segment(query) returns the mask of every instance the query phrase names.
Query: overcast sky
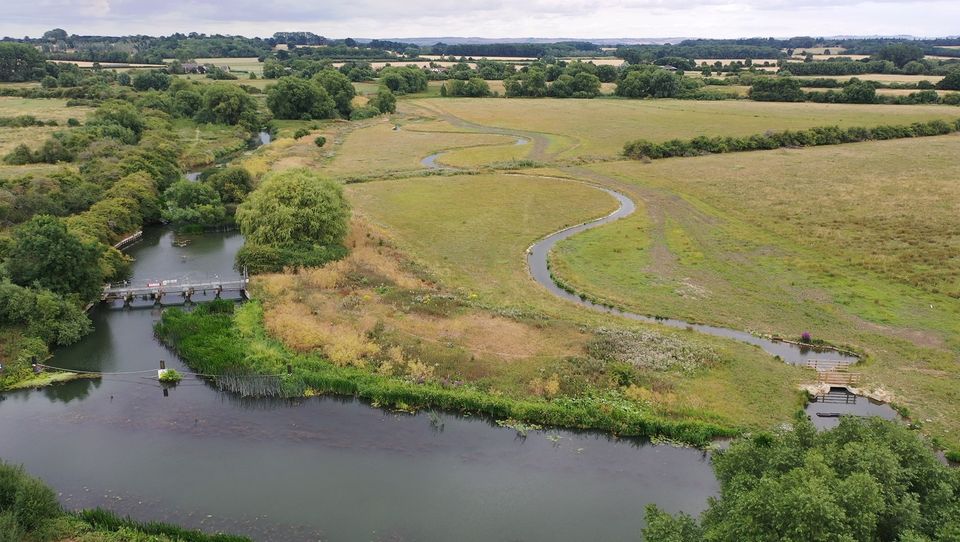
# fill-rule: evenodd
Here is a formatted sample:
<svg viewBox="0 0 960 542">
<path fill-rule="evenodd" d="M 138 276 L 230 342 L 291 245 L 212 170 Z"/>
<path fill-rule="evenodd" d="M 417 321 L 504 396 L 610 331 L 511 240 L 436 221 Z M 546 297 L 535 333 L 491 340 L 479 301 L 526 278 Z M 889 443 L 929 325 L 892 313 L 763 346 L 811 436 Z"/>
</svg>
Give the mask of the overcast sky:
<svg viewBox="0 0 960 542">
<path fill-rule="evenodd" d="M 733 37 L 816 35 L 888 35 L 943 36 L 960 34 L 960 0 L 738 0 L 521 0 L 346 0 L 220 0 L 3 0 L 0 10 L 0 36 L 39 36 L 46 30 L 59 26 L 72 34 L 129 35 L 198 32 L 268 36 L 277 31 L 311 31 L 331 38 L 360 37 L 377 38 L 438 36 L 612 38 L 668 37 L 683 36 L 728 38 Z"/>
</svg>

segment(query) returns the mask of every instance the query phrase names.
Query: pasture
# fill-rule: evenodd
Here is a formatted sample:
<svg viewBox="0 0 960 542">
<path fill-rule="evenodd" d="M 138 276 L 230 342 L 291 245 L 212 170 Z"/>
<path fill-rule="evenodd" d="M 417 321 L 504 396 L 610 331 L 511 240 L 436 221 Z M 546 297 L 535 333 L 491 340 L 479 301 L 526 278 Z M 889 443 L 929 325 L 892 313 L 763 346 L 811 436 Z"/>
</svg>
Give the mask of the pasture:
<svg viewBox="0 0 960 542">
<path fill-rule="evenodd" d="M 69 118 L 75 118 L 81 121 L 93 110 L 88 107 L 68 107 L 66 99 L 42 99 L 11 97 L 0 97 L 0 117 L 13 117 L 23 115 L 31 115 L 40 120 L 47 121 L 52 120 L 64 125 Z"/>
<path fill-rule="evenodd" d="M 836 146 L 641 162 L 613 162 L 559 172 L 617 187 L 639 202 L 638 212 L 631 217 L 562 242 L 552 259 L 554 273 L 574 288 L 637 311 L 787 336 L 809 332 L 815 337 L 861 350 L 868 358 L 862 369 L 871 386 L 884 389 L 924 421 L 930 432 L 956 444 L 960 415 L 956 358 L 960 340 L 960 231 L 956 217 L 960 196 L 956 183 L 960 168 L 953 158 L 960 149 L 960 136 L 945 136 Z"/>
<path fill-rule="evenodd" d="M 640 138 L 656 141 L 705 135 L 748 135 L 772 130 L 795 129 L 832 125 L 843 127 L 906 123 L 925 120 L 957 118 L 957 109 L 949 106 L 901 106 L 759 102 L 735 100 L 709 102 L 676 100 L 565 100 L 549 99 L 533 100 L 507 99 L 444 98 L 401 101 L 400 106 L 403 113 L 441 118 L 519 132 L 534 132 L 549 140 L 547 155 L 552 159 L 568 160 L 598 158 L 608 159 L 618 156 L 627 141 Z M 444 160 L 456 166 L 458 153 L 452 153 Z"/>
<path fill-rule="evenodd" d="M 717 360 L 709 368 L 690 372 L 642 371 L 643 384 L 627 393 L 644 408 L 654 408 L 660 415 L 755 427 L 788 418 L 798 403 L 795 386 L 807 376 L 805 371 L 781 363 L 756 349 L 738 343 L 606 317 L 552 297 L 529 278 L 522 253 L 530 243 L 552 230 L 609 212 L 616 203 L 606 194 L 579 183 L 526 175 L 487 175 L 415 178 L 349 185 L 346 190 L 359 222 L 374 225 L 373 239 L 382 236 L 390 241 L 369 243 L 380 256 L 369 255 L 367 247 L 359 251 L 369 277 L 392 277 L 391 283 L 419 292 L 420 302 L 435 295 L 442 307 L 423 307 L 418 310 L 383 308 L 397 298 L 374 289 L 356 296 L 365 308 L 350 316 L 330 301 L 317 285 L 325 281 L 300 278 L 274 279 L 273 289 L 310 306 L 297 308 L 288 301 L 276 333 L 298 321 L 319 320 L 314 326 L 345 325 L 355 333 L 379 321 L 396 341 L 405 337 L 404 352 L 416 347 L 425 361 L 435 361 L 442 375 L 459 375 L 512 397 L 544 393 L 536 382 L 557 375 L 561 383 L 581 378 L 563 357 L 582 356 L 594 325 L 650 331 L 683 340 L 691 349 L 710 348 Z M 373 263 L 395 251 L 413 260 L 409 265 Z M 589 385 L 602 390 L 612 385 L 603 377 Z M 363 246 L 366 236 L 354 236 L 353 246 Z M 397 276 L 403 270 L 414 270 L 417 278 Z M 334 298 L 342 299 L 342 287 Z"/>
</svg>

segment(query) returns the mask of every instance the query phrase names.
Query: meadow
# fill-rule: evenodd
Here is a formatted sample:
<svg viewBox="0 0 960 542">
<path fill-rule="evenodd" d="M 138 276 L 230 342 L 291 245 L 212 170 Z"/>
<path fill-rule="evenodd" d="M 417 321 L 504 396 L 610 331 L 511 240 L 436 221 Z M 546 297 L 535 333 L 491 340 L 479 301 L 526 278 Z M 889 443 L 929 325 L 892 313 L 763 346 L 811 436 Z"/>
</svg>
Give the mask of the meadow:
<svg viewBox="0 0 960 542">
<path fill-rule="evenodd" d="M 523 132 L 535 132 L 550 140 L 547 150 L 551 159 L 572 160 L 609 159 L 618 156 L 625 142 L 639 138 L 657 141 L 706 135 L 749 135 L 772 130 L 795 129 L 829 125 L 844 127 L 907 123 L 926 120 L 956 118 L 957 109 L 949 106 L 896 106 L 845 104 L 783 103 L 732 100 L 711 102 L 680 100 L 506 100 L 445 98 L 403 102 L 402 111 L 430 116 L 444 116 L 479 125 Z M 451 153 L 444 161 L 457 165 L 457 153 Z"/>
<path fill-rule="evenodd" d="M 93 109 L 89 107 L 77 106 L 67 106 L 67 99 L 43 99 L 25 98 L 2 96 L 0 100 L 0 117 L 11 117 L 23 115 L 32 115 L 40 120 L 47 121 L 52 120 L 64 125 L 69 118 L 75 118 L 82 121 Z"/>
<path fill-rule="evenodd" d="M 609 212 L 615 203 L 609 196 L 580 183 L 522 175 L 490 174 L 465 176 L 408 178 L 349 185 L 347 193 L 354 209 L 353 231 L 347 242 L 352 254 L 345 260 L 318 270 L 260 276 L 255 283 L 255 297 L 262 300 L 262 326 L 289 350 L 303 355 L 320 350 L 336 363 L 384 377 L 418 378 L 445 382 L 462 381 L 493 396 L 530 401 L 577 396 L 600 397 L 658 417 L 718 424 L 730 428 L 757 428 L 788 419 L 801 402 L 795 385 L 811 376 L 806 371 L 780 363 L 759 350 L 738 343 L 604 317 L 553 298 L 528 277 L 522 253 L 532 241 L 557 228 Z M 597 344 L 604 344 L 608 333 L 636 342 L 648 356 L 690 361 L 688 365 L 658 369 L 595 359 Z M 614 367 L 624 374 L 610 378 Z"/>
<path fill-rule="evenodd" d="M 927 139 L 875 142 L 829 147 L 672 159 L 650 163 L 614 162 L 554 172 L 617 187 L 639 202 L 638 213 L 624 220 L 580 235 L 560 244 L 552 259 L 554 273 L 566 283 L 609 302 L 648 314 L 659 314 L 783 336 L 798 336 L 802 333 L 856 349 L 867 355 L 862 370 L 872 386 L 884 388 L 926 425 L 930 432 L 955 444 L 960 415 L 956 358 L 960 342 L 960 231 L 956 217 L 960 194 L 954 181 L 960 171 L 953 157 L 960 149 L 960 137 L 953 135 Z"/>
</svg>

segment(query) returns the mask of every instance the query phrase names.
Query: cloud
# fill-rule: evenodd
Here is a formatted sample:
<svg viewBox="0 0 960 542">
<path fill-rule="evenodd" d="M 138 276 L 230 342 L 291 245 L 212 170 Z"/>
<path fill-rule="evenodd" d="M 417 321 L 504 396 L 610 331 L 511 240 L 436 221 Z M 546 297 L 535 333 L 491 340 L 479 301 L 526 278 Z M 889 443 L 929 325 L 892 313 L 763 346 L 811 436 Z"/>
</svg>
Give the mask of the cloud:
<svg viewBox="0 0 960 542">
<path fill-rule="evenodd" d="M 309 2 L 289 0 L 166 0 L 6 0 L 0 33 L 13 36 L 38 35 L 49 28 L 60 27 L 77 34 L 166 34 L 177 32 L 225 33 L 266 36 L 281 30 L 305 30 L 332 37 L 397 37 L 465 35 L 491 37 L 648 37 L 681 36 L 724 37 L 852 34 L 906 34 L 936 36 L 957 33 L 954 22 L 960 19 L 960 4 L 952 0 L 684 0 L 527 0 L 460 0 L 456 3 L 433 0 L 368 0 Z"/>
</svg>

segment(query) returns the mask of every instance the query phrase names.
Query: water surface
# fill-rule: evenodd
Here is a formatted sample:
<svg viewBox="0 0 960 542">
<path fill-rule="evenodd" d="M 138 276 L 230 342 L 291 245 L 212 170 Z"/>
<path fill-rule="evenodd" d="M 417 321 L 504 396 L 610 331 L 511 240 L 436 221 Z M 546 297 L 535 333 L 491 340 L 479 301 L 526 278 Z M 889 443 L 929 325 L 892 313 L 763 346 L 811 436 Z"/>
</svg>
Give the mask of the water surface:
<svg viewBox="0 0 960 542">
<path fill-rule="evenodd" d="M 269 541 L 346 540 L 453 540 L 636 540 L 642 524 L 643 505 L 654 502 L 672 512 L 698 513 L 718 488 L 705 452 L 650 444 L 595 434 L 560 431 L 532 432 L 525 438 L 481 419 L 391 413 L 350 400 L 312 398 L 294 401 L 244 400 L 218 391 L 192 376 L 165 393 L 154 373 L 163 359 L 171 369 L 189 370 L 151 336 L 162 309 L 142 301 L 133 309 L 100 306 L 91 311 L 96 331 L 76 345 L 58 350 L 49 365 L 114 373 L 98 381 L 76 381 L 54 387 L 8 393 L 0 404 L 0 457 L 20 464 L 52 485 L 69 508 L 102 506 L 139 519 L 162 520 L 210 530 L 226 530 Z M 133 280 L 164 280 L 203 276 L 233 277 L 232 260 L 243 239 L 238 234 L 204 234 L 181 244 L 168 229 L 152 229 L 128 251 L 136 258 Z"/>
</svg>

